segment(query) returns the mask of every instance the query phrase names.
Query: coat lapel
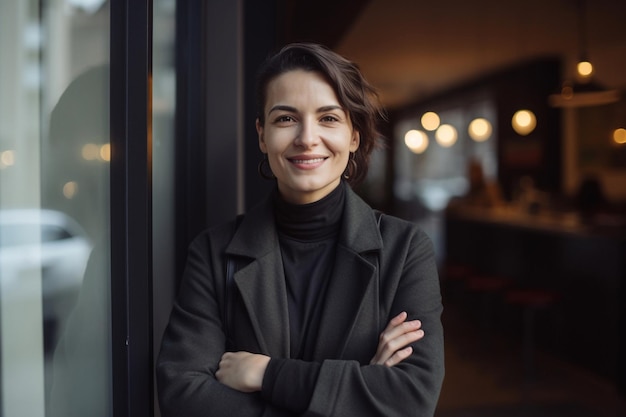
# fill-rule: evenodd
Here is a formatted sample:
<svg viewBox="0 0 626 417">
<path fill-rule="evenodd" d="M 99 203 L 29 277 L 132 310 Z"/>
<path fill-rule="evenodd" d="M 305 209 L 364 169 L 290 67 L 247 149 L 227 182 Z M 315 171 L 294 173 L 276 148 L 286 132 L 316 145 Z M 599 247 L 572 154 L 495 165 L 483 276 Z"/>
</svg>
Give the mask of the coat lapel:
<svg viewBox="0 0 626 417">
<path fill-rule="evenodd" d="M 382 241 L 374 213 L 348 186 L 342 229 L 340 233 L 335 263 L 325 297 L 319 332 L 323 337 L 317 337 L 313 356 L 318 359 L 329 358 L 339 358 L 347 354 L 348 342 L 357 344 L 362 340 L 371 340 L 370 333 L 379 331 L 378 314 L 379 291 L 376 260 L 382 248 Z M 360 345 L 358 351 L 367 351 Z"/>
<path fill-rule="evenodd" d="M 286 287 L 282 263 L 279 252 L 268 254 L 257 260 L 235 274 L 234 279 L 239 290 L 253 326 L 256 338 L 262 351 L 267 352 L 270 356 L 289 357 L 289 332 L 288 309 L 286 295 Z"/>
<path fill-rule="evenodd" d="M 345 350 L 347 341 L 352 339 L 355 326 L 377 326 L 377 303 L 368 302 L 377 299 L 377 289 L 374 266 L 358 254 L 345 247 L 338 247 L 335 264 L 327 290 L 318 334 L 324 336 L 315 338 L 313 357 L 317 359 L 342 357 Z"/>
<path fill-rule="evenodd" d="M 234 275 L 235 284 L 242 297 L 244 305 L 253 327 L 254 335 L 262 352 L 276 357 L 288 357 L 289 351 L 289 329 L 286 285 L 279 244 L 274 222 L 271 200 L 268 198 L 265 202 L 254 208 L 245 215 L 234 236 L 226 250 L 226 255 L 248 259 L 248 264 L 242 261 L 240 268 Z"/>
</svg>

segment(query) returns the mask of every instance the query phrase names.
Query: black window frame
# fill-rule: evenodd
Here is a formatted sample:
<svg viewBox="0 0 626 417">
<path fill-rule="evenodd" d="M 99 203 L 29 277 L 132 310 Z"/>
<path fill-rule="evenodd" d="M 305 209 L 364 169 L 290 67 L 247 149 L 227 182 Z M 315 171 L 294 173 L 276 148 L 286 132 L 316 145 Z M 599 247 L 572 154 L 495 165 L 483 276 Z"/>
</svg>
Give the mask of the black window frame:
<svg viewBox="0 0 626 417">
<path fill-rule="evenodd" d="M 152 170 L 151 161 L 152 139 L 151 133 L 152 115 L 151 107 L 152 39 L 152 0 L 110 0 L 110 124 L 112 156 L 110 168 L 111 276 L 112 404 L 114 416 L 150 417 L 154 412 L 153 398 L 152 285 Z"/>
</svg>

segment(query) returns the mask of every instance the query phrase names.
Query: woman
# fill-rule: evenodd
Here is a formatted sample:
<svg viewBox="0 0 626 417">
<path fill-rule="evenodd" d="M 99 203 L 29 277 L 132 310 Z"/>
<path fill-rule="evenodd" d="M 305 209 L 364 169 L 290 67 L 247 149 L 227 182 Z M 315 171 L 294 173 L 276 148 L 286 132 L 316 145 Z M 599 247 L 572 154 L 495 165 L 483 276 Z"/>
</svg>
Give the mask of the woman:
<svg viewBox="0 0 626 417">
<path fill-rule="evenodd" d="M 258 169 L 264 176 L 274 178 L 277 186 L 269 198 L 236 222 L 205 231 L 192 243 L 182 285 L 163 340 L 157 368 L 161 412 L 166 416 L 433 416 L 443 377 L 443 332 L 440 320 L 442 308 L 432 244 L 414 224 L 386 215 L 380 217 L 348 187 L 365 177 L 369 157 L 379 136 L 375 125 L 381 113 L 374 91 L 354 64 L 321 46 L 312 44 L 291 44 L 269 59 L 260 71 L 258 87 L 259 114 L 256 123 L 260 148 L 266 157 Z"/>
</svg>

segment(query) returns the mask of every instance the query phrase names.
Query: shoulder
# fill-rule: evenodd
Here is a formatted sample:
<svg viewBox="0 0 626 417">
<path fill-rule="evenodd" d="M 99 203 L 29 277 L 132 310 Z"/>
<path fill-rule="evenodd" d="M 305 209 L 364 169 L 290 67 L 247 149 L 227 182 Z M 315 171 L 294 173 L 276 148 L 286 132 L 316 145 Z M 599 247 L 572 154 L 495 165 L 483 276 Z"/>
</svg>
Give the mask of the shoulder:
<svg viewBox="0 0 626 417">
<path fill-rule="evenodd" d="M 374 246 L 382 245 L 383 250 L 387 250 L 391 247 L 397 247 L 401 244 L 420 244 L 424 243 L 428 244 L 430 241 L 428 237 L 420 227 L 415 223 L 374 209 L 363 200 L 352 189 L 347 193 L 346 210 L 346 214 L 344 217 L 344 223 L 348 230 L 352 230 L 354 234 L 351 241 L 358 248 L 369 246 L 362 241 L 377 241 L 381 243 L 369 245 Z"/>
<path fill-rule="evenodd" d="M 432 262 L 435 258 L 435 248 L 431 239 L 419 225 L 413 222 L 390 215 L 383 214 L 380 224 L 380 232 L 383 243 L 382 254 L 393 259 L 404 259 L 407 263 L 409 259 L 416 260 L 420 262 Z"/>
<path fill-rule="evenodd" d="M 382 213 L 380 220 L 380 231 L 384 241 L 386 237 L 404 238 L 407 239 L 415 239 L 419 241 L 428 241 L 430 240 L 428 236 L 418 224 L 389 214 Z"/>
<path fill-rule="evenodd" d="M 227 221 L 204 229 L 194 237 L 190 245 L 191 248 L 216 248 L 218 247 L 223 249 L 232 239 L 244 215 L 239 215 Z"/>
<path fill-rule="evenodd" d="M 206 229 L 197 236 L 193 244 L 198 245 L 209 246 L 210 252 L 255 258 L 273 249 L 276 245 L 276 235 L 274 217 L 271 205 L 267 200 L 249 209 L 246 213 L 235 216 L 229 221 Z"/>
<path fill-rule="evenodd" d="M 205 229 L 197 235 L 196 240 L 202 241 L 205 240 L 225 240 L 230 241 L 234 236 L 238 230 L 244 230 L 250 233 L 256 233 L 264 225 L 270 223 L 273 227 L 273 220 L 271 196 L 267 195 L 266 198 L 257 203 L 244 213 L 233 215 L 230 220 L 212 226 Z"/>
</svg>

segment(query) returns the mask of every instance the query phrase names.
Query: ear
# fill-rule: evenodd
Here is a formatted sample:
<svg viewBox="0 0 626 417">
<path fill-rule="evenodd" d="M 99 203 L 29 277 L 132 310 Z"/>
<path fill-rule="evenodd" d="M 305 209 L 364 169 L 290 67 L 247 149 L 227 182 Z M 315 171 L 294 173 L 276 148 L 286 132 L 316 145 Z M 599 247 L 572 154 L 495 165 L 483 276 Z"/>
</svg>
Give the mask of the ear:
<svg viewBox="0 0 626 417">
<path fill-rule="evenodd" d="M 356 152 L 358 149 L 360 145 L 360 133 L 357 131 L 353 131 L 352 139 L 350 145 L 350 151 L 352 152 Z"/>
<path fill-rule="evenodd" d="M 264 129 L 260 122 L 261 121 L 257 118 L 255 123 L 258 137 L 259 145 L 260 150 L 264 153 L 267 153 L 266 145 L 263 137 Z"/>
</svg>

